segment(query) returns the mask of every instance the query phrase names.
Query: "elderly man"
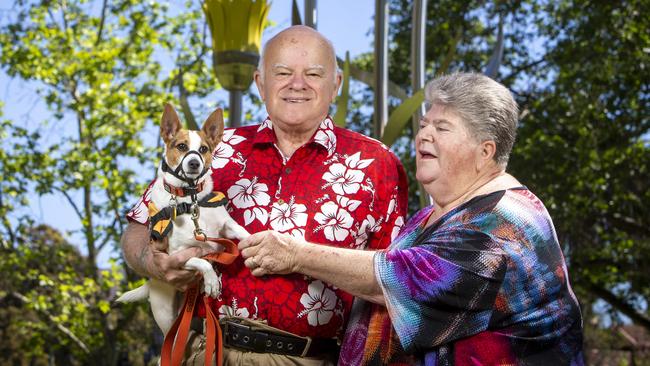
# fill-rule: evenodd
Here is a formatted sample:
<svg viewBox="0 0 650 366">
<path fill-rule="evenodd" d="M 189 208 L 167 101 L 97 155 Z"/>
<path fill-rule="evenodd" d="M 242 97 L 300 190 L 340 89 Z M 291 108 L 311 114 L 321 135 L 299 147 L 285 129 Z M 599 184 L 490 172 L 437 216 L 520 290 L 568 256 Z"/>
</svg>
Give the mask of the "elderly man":
<svg viewBox="0 0 650 366">
<path fill-rule="evenodd" d="M 387 247 L 405 221 L 407 186 L 405 173 L 398 159 L 382 144 L 365 136 L 334 126 L 328 114 L 329 106 L 336 96 L 341 81 L 333 47 L 321 34 L 308 27 L 294 26 L 279 33 L 266 44 L 255 80 L 269 117 L 259 125 L 227 130 L 220 145 L 216 148 L 212 165 L 215 189 L 224 192 L 229 199 L 228 208 L 233 218 L 251 233 L 272 230 L 315 243 L 355 249 L 381 249 Z M 336 362 L 338 346 L 350 313 L 353 297 L 330 284 L 301 275 L 254 277 L 241 258 L 231 265 L 219 268 L 222 274 L 223 292 L 212 304 L 225 326 L 224 364 L 271 364 L 328 365 Z M 182 290 L 196 275 L 180 268 L 189 257 L 203 254 L 193 249 L 170 256 L 148 245 L 147 218 L 136 215 L 138 206 L 147 204 L 146 193 L 129 215 L 130 223 L 122 241 L 126 260 L 137 273 L 165 280 Z M 194 334 L 191 359 L 201 363 L 201 334 Z M 250 347 L 261 342 L 256 338 L 265 339 L 263 347 Z M 241 332 L 235 338 L 231 331 Z"/>
</svg>

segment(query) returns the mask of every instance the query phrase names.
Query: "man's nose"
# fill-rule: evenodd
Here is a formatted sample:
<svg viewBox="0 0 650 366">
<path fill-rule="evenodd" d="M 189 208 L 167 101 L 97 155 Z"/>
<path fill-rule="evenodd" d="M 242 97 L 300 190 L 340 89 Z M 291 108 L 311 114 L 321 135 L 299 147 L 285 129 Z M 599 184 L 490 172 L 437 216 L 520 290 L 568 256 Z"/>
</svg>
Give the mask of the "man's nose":
<svg viewBox="0 0 650 366">
<path fill-rule="evenodd" d="M 292 76 L 290 87 L 297 90 L 304 89 L 306 86 L 306 84 L 304 76 L 300 73 L 294 73 Z"/>
</svg>

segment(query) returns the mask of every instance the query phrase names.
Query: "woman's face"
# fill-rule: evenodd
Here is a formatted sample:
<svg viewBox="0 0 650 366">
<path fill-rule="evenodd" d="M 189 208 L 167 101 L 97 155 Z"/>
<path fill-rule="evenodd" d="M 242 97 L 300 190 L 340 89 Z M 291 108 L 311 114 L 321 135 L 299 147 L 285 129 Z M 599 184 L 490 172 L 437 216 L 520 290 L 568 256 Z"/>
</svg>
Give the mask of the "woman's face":
<svg viewBox="0 0 650 366">
<path fill-rule="evenodd" d="M 480 144 L 473 138 L 459 115 L 452 110 L 438 105 L 433 105 L 426 113 L 420 121 L 420 129 L 416 137 L 416 179 L 423 184 L 428 193 L 436 200 L 436 195 L 447 195 L 451 193 L 461 193 L 473 183 L 477 175 L 476 160 L 480 151 Z"/>
</svg>

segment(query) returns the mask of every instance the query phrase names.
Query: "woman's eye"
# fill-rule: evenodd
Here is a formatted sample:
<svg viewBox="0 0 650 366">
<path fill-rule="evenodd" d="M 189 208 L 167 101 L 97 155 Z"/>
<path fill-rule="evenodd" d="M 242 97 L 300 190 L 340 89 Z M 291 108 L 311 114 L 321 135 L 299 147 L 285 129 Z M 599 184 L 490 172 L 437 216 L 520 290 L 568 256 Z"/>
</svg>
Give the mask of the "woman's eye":
<svg viewBox="0 0 650 366">
<path fill-rule="evenodd" d="M 208 147 L 204 145 L 199 148 L 199 153 L 203 154 L 207 152 L 208 152 Z"/>
<path fill-rule="evenodd" d="M 188 146 L 186 144 L 182 143 L 181 143 L 176 146 L 176 147 L 178 150 L 183 152 L 188 150 Z"/>
</svg>

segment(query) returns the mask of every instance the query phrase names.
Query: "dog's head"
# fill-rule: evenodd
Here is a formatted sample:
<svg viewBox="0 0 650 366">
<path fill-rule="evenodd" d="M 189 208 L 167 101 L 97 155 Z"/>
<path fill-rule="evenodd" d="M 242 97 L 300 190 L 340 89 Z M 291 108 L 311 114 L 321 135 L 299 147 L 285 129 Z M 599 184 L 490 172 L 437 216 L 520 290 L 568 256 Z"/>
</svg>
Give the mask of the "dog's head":
<svg viewBox="0 0 650 366">
<path fill-rule="evenodd" d="M 165 103 L 160 126 L 161 136 L 165 146 L 163 159 L 169 168 L 169 172 L 177 178 L 186 181 L 196 181 L 209 170 L 213 151 L 222 138 L 224 126 L 223 113 L 221 109 L 216 109 L 205 121 L 200 131 L 183 129 L 178 115 L 173 107 Z"/>
</svg>

